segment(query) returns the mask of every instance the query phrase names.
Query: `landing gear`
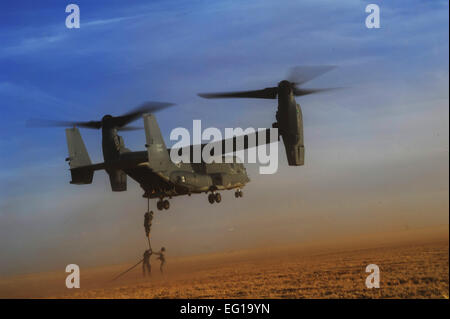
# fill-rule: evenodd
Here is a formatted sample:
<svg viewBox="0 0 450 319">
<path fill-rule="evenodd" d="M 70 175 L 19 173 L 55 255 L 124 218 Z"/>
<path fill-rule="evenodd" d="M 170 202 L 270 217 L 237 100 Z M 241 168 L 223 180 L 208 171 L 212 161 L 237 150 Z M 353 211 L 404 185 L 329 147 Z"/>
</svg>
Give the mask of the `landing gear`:
<svg viewBox="0 0 450 319">
<path fill-rule="evenodd" d="M 170 204 L 168 200 L 162 200 L 162 199 L 157 202 L 157 209 L 160 210 L 164 210 L 162 209 L 168 210 L 170 208 Z"/>
<path fill-rule="evenodd" d="M 210 204 L 213 204 L 215 202 L 220 203 L 221 201 L 221 197 L 220 193 L 210 193 L 208 196 L 208 200 Z"/>
<path fill-rule="evenodd" d="M 163 203 L 163 208 L 167 210 L 170 208 L 170 204 L 168 200 L 164 200 Z"/>
<path fill-rule="evenodd" d="M 236 190 L 235 192 L 235 196 L 236 198 L 243 197 L 243 193 L 242 190 L 238 189 L 240 190 Z"/>
</svg>

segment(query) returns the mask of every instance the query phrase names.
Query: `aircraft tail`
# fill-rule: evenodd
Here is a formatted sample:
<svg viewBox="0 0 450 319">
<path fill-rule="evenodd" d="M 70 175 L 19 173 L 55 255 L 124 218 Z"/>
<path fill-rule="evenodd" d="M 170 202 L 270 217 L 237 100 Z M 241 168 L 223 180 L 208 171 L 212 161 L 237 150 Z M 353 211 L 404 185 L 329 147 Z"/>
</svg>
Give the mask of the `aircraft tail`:
<svg viewBox="0 0 450 319">
<path fill-rule="evenodd" d="M 93 179 L 93 175 L 95 170 L 102 169 L 104 168 L 104 163 L 92 165 L 90 158 L 85 146 L 78 128 L 74 127 L 66 129 L 66 136 L 69 155 L 66 159 L 69 163 L 71 174 L 72 179 L 70 183 L 73 184 L 91 184 Z"/>
<path fill-rule="evenodd" d="M 146 146 L 148 154 L 148 159 L 149 167 L 154 171 L 158 173 L 166 172 L 170 170 L 173 164 L 170 158 L 166 145 L 162 136 L 161 131 L 154 115 L 152 114 L 145 114 L 143 117 L 144 121 L 144 125 L 146 137 Z"/>
</svg>

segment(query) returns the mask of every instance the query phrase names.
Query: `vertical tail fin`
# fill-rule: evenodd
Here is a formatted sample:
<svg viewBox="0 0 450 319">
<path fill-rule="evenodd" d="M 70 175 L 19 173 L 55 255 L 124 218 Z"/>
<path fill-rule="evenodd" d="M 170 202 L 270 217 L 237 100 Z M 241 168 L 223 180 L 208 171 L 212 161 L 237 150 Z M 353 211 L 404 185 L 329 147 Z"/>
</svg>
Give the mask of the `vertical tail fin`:
<svg viewBox="0 0 450 319">
<path fill-rule="evenodd" d="M 156 172 L 162 172 L 170 170 L 170 169 L 173 164 L 170 159 L 170 157 L 165 143 L 163 138 L 158 124 L 154 115 L 152 114 L 145 114 L 143 117 L 144 121 L 144 125 L 146 137 L 146 146 L 148 154 L 148 161 L 150 168 Z"/>
<path fill-rule="evenodd" d="M 72 179 L 71 184 L 88 184 L 92 183 L 93 176 L 94 172 L 92 168 L 87 169 L 86 166 L 91 166 L 91 161 L 88 153 L 78 128 L 74 127 L 66 129 L 66 135 L 69 157 L 65 160 L 69 161 Z"/>
<path fill-rule="evenodd" d="M 69 156 L 68 161 L 69 159 L 69 164 L 71 169 L 77 167 L 91 165 L 91 161 L 88 153 L 78 128 L 74 127 L 75 128 L 70 128 L 66 129 L 66 136 L 68 148 Z"/>
</svg>

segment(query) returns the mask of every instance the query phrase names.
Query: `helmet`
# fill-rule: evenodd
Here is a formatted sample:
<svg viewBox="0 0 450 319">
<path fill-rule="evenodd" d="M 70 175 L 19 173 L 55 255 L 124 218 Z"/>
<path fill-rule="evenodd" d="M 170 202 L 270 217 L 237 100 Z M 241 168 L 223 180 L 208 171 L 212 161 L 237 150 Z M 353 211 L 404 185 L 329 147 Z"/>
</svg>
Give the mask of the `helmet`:
<svg viewBox="0 0 450 319">
<path fill-rule="evenodd" d="M 161 251 L 165 251 L 166 250 L 164 246 L 163 248 L 162 246 Z"/>
</svg>

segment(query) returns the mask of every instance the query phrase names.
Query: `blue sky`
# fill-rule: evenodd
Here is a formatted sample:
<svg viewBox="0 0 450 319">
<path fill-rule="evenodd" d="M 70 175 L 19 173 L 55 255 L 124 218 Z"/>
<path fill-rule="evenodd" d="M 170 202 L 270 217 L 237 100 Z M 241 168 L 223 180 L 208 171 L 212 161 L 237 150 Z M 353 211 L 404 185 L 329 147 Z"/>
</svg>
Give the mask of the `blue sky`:
<svg viewBox="0 0 450 319">
<path fill-rule="evenodd" d="M 233 203 L 242 216 L 224 217 L 230 206 L 218 207 L 216 217 L 203 226 L 197 221 L 205 220 L 206 198 L 174 200 L 173 210 L 185 210 L 184 217 L 164 217 L 161 222 L 161 241 L 168 241 L 170 232 L 184 235 L 201 230 L 216 245 L 202 250 L 176 248 L 180 242 L 172 240 L 173 251 L 180 253 L 212 251 L 224 248 L 225 244 L 214 235 L 232 229 L 242 242 L 254 218 L 276 224 L 269 216 L 277 201 L 315 214 L 325 220 L 331 220 L 344 232 L 351 226 L 362 227 L 373 217 L 381 227 L 410 223 L 417 227 L 428 222 L 448 223 L 448 216 L 441 212 L 448 208 L 448 1 L 373 1 L 381 7 L 381 29 L 365 28 L 366 1 L 76 1 L 81 11 L 81 29 L 65 28 L 65 1 L 10 1 L 0 3 L 0 150 L 0 199 L 1 251 L 21 269 L 27 270 L 21 252 L 49 261 L 47 266 L 65 262 L 52 258 L 63 249 L 86 249 L 83 260 L 89 263 L 97 252 L 86 248 L 87 240 L 98 232 L 105 234 L 102 248 L 107 262 L 119 261 L 132 255 L 126 253 L 120 258 L 106 248 L 117 234 L 134 232 L 129 215 L 111 212 L 115 207 L 139 211 L 144 206 L 138 186 L 130 180 L 127 194 L 111 194 L 106 175 L 96 172 L 94 185 L 78 188 L 68 184 L 64 129 L 25 129 L 25 121 L 31 117 L 77 120 L 99 119 L 104 114 L 120 114 L 146 100 L 173 101 L 177 106 L 156 115 L 167 141 L 171 129 L 178 126 L 191 127 L 193 119 L 202 119 L 204 126 L 229 127 L 268 127 L 274 120 L 275 102 L 262 100 L 201 100 L 196 92 L 238 89 L 256 89 L 274 85 L 295 65 L 333 64 L 339 68 L 305 85 L 309 87 L 349 87 L 341 91 L 299 99 L 304 114 L 307 154 L 305 167 L 289 170 L 280 148 L 281 161 L 279 174 L 268 177 L 257 176 L 256 169 L 250 167 L 252 183 L 248 187 L 250 199 L 240 205 Z M 83 135 L 93 160 L 102 162 L 100 132 L 84 130 Z M 134 150 L 143 150 L 144 132 L 123 133 L 127 146 Z M 384 214 L 367 213 L 364 220 L 358 219 L 365 204 L 371 207 L 381 199 L 385 200 Z M 435 218 L 428 218 L 413 209 L 425 210 L 431 202 L 437 203 Z M 280 216 L 280 224 L 295 219 L 291 210 Z M 392 210 L 404 212 L 394 221 L 384 217 L 392 215 Z M 321 233 L 312 226 L 305 232 L 312 236 Z M 263 198 L 269 202 L 260 204 L 268 211 L 253 203 Z M 129 236 L 124 246 L 132 244 L 136 237 Z M 24 238 L 16 238 L 17 231 L 28 233 Z M 181 230 L 182 221 L 193 224 Z M 256 230 L 250 244 L 259 240 Z M 318 194 L 326 195 L 327 201 L 320 200 Z M 360 202 L 351 196 L 359 192 Z M 311 217 L 310 226 L 319 221 Z M 117 227 L 126 219 L 124 228 Z M 5 272 L 13 269 L 3 266 Z"/>
</svg>

